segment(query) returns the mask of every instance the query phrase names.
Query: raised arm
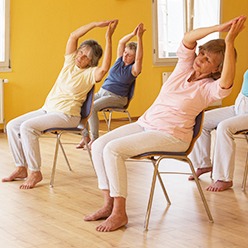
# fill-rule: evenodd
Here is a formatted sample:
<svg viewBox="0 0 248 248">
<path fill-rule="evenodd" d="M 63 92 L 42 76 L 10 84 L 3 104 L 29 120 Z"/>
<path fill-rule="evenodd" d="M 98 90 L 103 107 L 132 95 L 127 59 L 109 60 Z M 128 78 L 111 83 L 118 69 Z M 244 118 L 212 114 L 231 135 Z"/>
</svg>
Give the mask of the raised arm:
<svg viewBox="0 0 248 248">
<path fill-rule="evenodd" d="M 121 57 L 122 56 L 126 46 L 126 43 L 130 41 L 134 36 L 136 36 L 138 29 L 139 26 L 137 26 L 134 30 L 134 31 L 126 35 L 122 38 L 119 41 L 117 51 L 117 58 Z"/>
<path fill-rule="evenodd" d="M 138 25 L 137 36 L 137 48 L 136 52 L 135 61 L 132 68 L 132 74 L 136 77 L 140 74 L 142 69 L 143 53 L 143 42 L 142 37 L 143 39 L 143 34 L 145 31 L 144 26 L 142 23 Z"/>
<path fill-rule="evenodd" d="M 108 71 L 110 67 L 111 63 L 112 55 L 112 36 L 115 30 L 118 23 L 118 20 L 113 20 L 109 22 L 105 37 L 106 38 L 106 42 L 104 54 L 103 59 L 101 66 L 97 67 L 95 73 L 95 78 L 96 82 L 98 82 L 102 80 L 102 79 Z"/>
<path fill-rule="evenodd" d="M 67 42 L 65 54 L 67 55 L 72 53 L 76 51 L 77 50 L 78 42 L 79 38 L 80 38 L 90 31 L 91 30 L 96 27 L 104 27 L 108 26 L 111 21 L 104 21 L 102 22 L 94 22 L 87 24 L 83 26 L 82 26 L 71 33 Z"/>
<path fill-rule="evenodd" d="M 242 17 L 238 17 L 225 23 L 208 27 L 204 27 L 195 29 L 185 33 L 183 40 L 183 43 L 187 48 L 192 49 L 196 46 L 196 42 L 201 39 L 212 33 L 217 32 L 228 32 L 230 29 L 232 25 L 232 23 L 237 21 L 237 20 Z"/>
<path fill-rule="evenodd" d="M 184 34 L 183 43 L 187 48 L 192 49 L 196 46 L 196 42 L 202 38 L 214 32 L 228 32 L 225 39 L 225 46 L 226 44 L 222 73 L 221 72 L 220 84 L 221 88 L 226 89 L 232 87 L 235 75 L 235 71 L 236 63 L 234 43 L 236 38 L 240 32 L 244 29 L 244 24 L 246 20 L 246 16 L 239 16 L 225 23 L 209 27 L 195 29 Z"/>
<path fill-rule="evenodd" d="M 236 68 L 236 60 L 234 43 L 236 38 L 240 32 L 244 29 L 244 24 L 246 20 L 246 16 L 241 16 L 231 21 L 231 23 L 230 28 L 227 29 L 223 29 L 223 31 L 228 31 L 225 41 L 226 47 L 224 60 L 223 67 L 220 80 L 220 86 L 225 89 L 231 88 L 234 80 Z"/>
</svg>

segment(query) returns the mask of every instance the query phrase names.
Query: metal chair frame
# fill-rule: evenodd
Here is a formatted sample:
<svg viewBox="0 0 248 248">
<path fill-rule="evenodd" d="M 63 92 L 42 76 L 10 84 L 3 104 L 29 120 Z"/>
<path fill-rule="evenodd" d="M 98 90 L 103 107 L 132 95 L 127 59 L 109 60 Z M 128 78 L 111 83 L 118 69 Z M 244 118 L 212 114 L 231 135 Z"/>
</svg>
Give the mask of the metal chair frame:
<svg viewBox="0 0 248 248">
<path fill-rule="evenodd" d="M 135 82 L 133 82 L 130 88 L 130 90 L 128 96 L 128 100 L 127 104 L 123 107 L 122 108 L 118 107 L 111 107 L 113 106 L 106 107 L 100 110 L 102 112 L 103 112 L 105 123 L 106 121 L 108 131 L 112 130 L 111 129 L 111 124 L 113 113 L 114 112 L 118 112 L 127 114 L 128 119 L 131 124 L 132 120 L 130 114 L 128 110 L 128 107 L 134 95 L 135 86 Z"/>
<path fill-rule="evenodd" d="M 183 152 L 177 152 L 155 151 L 145 153 L 132 157 L 132 159 L 147 159 L 151 161 L 154 167 L 154 169 L 150 191 L 149 201 L 148 202 L 144 225 L 145 230 L 148 230 L 148 228 L 153 199 L 156 181 L 157 177 L 161 186 L 168 205 L 171 205 L 171 202 L 167 193 L 162 179 L 161 174 L 192 174 L 204 206 L 210 222 L 214 222 L 205 197 L 197 176 L 196 175 L 195 170 L 191 161 L 188 157 L 193 148 L 195 142 L 201 133 L 203 120 L 204 112 L 201 112 L 196 118 L 194 129 L 193 136 L 191 143 L 187 151 Z M 159 171 L 159 165 L 162 159 L 175 159 L 180 161 L 187 162 L 190 168 L 191 173 L 183 172 L 173 172 Z"/>
<path fill-rule="evenodd" d="M 87 97 L 81 108 L 81 119 L 80 123 L 77 127 L 73 128 L 62 128 L 58 127 L 50 128 L 46 130 L 43 131 L 43 135 L 44 134 L 50 133 L 55 135 L 56 141 L 52 170 L 50 182 L 50 187 L 54 187 L 54 182 L 56 167 L 58 154 L 59 146 L 61 149 L 68 167 L 71 172 L 72 170 L 61 140 L 61 136 L 66 133 L 73 133 L 82 135 L 82 132 L 86 126 L 88 120 L 91 114 L 94 98 L 94 94 L 95 86 L 93 86 L 91 90 L 88 92 Z M 91 152 L 87 142 L 85 142 L 86 147 L 91 161 L 93 165 L 92 159 Z M 83 138 L 85 138 L 84 135 Z"/>
<path fill-rule="evenodd" d="M 244 171 L 242 183 L 242 189 L 245 193 L 246 189 L 247 178 L 248 172 L 248 150 L 246 156 L 246 161 Z M 245 130 L 241 130 L 235 133 L 235 137 L 237 135 L 244 135 L 244 136 L 246 140 L 248 145 L 248 129 Z"/>
</svg>

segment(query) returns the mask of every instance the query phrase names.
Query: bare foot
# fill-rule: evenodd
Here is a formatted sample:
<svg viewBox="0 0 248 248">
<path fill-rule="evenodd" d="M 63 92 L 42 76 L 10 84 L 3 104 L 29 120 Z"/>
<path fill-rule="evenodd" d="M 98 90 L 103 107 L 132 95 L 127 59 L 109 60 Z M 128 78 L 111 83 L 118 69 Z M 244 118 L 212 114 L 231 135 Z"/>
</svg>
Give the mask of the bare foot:
<svg viewBox="0 0 248 248">
<path fill-rule="evenodd" d="M 207 191 L 211 191 L 216 192 L 227 190 L 229 188 L 233 186 L 233 182 L 231 181 L 224 181 L 218 180 L 206 188 Z"/>
<path fill-rule="evenodd" d="M 212 171 L 212 167 L 205 167 L 203 168 L 197 168 L 196 172 L 196 176 L 199 178 L 200 175 L 207 173 Z M 191 176 L 189 176 L 188 180 L 194 180 L 194 178 L 192 174 Z"/>
<path fill-rule="evenodd" d="M 88 144 L 89 149 L 91 150 L 92 143 L 96 140 L 91 140 Z M 88 149 L 86 147 L 83 149 Z"/>
<path fill-rule="evenodd" d="M 28 176 L 27 172 L 27 168 L 23 166 L 18 166 L 20 167 L 17 167 L 13 173 L 8 177 L 3 178 L 2 181 L 3 182 L 8 182 L 18 180 L 23 180 Z"/>
<path fill-rule="evenodd" d="M 42 176 L 41 172 L 39 171 L 34 171 L 36 172 L 31 172 L 26 181 L 21 185 L 20 184 L 20 189 L 29 189 L 34 188 L 35 185 L 43 179 Z"/>
<path fill-rule="evenodd" d="M 124 215 L 120 214 L 116 214 L 112 213 L 105 221 L 98 226 L 96 228 L 97 231 L 102 232 L 108 232 L 116 230 L 124 226 L 128 223 L 128 218 L 126 214 Z"/>
<path fill-rule="evenodd" d="M 108 218 L 111 215 L 112 211 L 112 207 L 104 207 L 100 209 L 92 214 L 91 214 L 87 216 L 85 216 L 84 220 L 87 221 L 96 221 L 96 220 Z"/>
<path fill-rule="evenodd" d="M 76 147 L 77 149 L 81 149 L 84 148 L 85 144 L 85 140 L 88 144 L 90 142 L 90 138 L 87 136 L 85 136 Z"/>
</svg>

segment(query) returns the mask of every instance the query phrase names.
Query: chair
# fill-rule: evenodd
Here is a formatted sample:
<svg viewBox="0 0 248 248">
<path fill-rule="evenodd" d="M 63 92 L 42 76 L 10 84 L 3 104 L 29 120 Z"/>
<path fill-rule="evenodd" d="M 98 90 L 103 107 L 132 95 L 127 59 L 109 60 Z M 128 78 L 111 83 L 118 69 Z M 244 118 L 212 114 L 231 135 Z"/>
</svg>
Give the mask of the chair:
<svg viewBox="0 0 248 248">
<path fill-rule="evenodd" d="M 242 189 L 245 193 L 246 189 L 246 185 L 248 172 L 248 152 L 247 150 L 246 161 L 243 177 L 242 185 Z M 246 140 L 248 145 L 248 129 L 245 130 L 241 130 L 235 133 L 234 135 L 236 136 L 233 137 L 237 138 L 238 137 L 237 135 L 244 135 L 244 136 Z"/>
<path fill-rule="evenodd" d="M 133 97 L 135 88 L 135 81 L 134 81 L 131 86 L 129 92 L 128 96 L 128 100 L 127 104 L 123 107 L 122 108 L 118 107 L 110 107 L 112 106 L 106 107 L 100 110 L 101 111 L 103 112 L 105 122 L 106 122 L 108 130 L 109 132 L 111 129 L 111 124 L 112 116 L 113 112 L 119 112 L 127 114 L 130 123 L 132 122 L 128 109 L 129 104 Z"/>
<path fill-rule="evenodd" d="M 206 200 L 202 189 L 196 174 L 192 163 L 188 156 L 193 148 L 195 142 L 199 136 L 201 132 L 204 112 L 201 112 L 196 118 L 195 125 L 193 131 L 193 135 L 192 140 L 189 147 L 187 151 L 183 152 L 176 152 L 158 151 L 154 151 L 148 152 L 132 157 L 132 159 L 148 159 L 153 163 L 154 169 L 149 199 L 146 214 L 144 226 L 146 231 L 148 228 L 153 198 L 154 194 L 156 179 L 158 178 L 164 194 L 168 204 L 171 205 L 169 197 L 167 193 L 160 174 L 190 174 L 185 172 L 173 172 L 159 171 L 159 165 L 161 160 L 166 159 L 175 159 L 180 161 L 187 162 L 190 168 L 196 184 L 207 214 L 210 222 L 214 222 Z"/>
<path fill-rule="evenodd" d="M 56 141 L 54 156 L 52 171 L 50 183 L 50 186 L 53 187 L 57 160 L 59 146 L 61 149 L 63 154 L 66 161 L 68 167 L 70 171 L 72 170 L 68 159 L 64 149 L 63 144 L 61 141 L 61 136 L 65 133 L 77 133 L 81 135 L 87 123 L 87 121 L 90 116 L 94 99 L 94 94 L 95 86 L 93 86 L 91 90 L 88 92 L 87 97 L 81 108 L 81 119 L 80 123 L 77 127 L 73 128 L 66 128 L 54 127 L 43 131 L 43 135 L 44 134 L 50 133 L 55 135 Z M 92 162 L 91 152 L 87 142 L 85 142 L 86 146 L 91 162 Z M 85 138 L 84 135 L 83 138 Z"/>
</svg>

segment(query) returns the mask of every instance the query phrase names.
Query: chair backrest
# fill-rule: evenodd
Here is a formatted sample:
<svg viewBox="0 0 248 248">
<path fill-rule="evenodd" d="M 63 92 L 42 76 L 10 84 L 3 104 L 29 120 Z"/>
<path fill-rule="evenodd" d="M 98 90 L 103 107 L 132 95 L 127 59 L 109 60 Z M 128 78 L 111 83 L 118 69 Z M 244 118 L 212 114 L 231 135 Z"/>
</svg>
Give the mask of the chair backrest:
<svg viewBox="0 0 248 248">
<path fill-rule="evenodd" d="M 135 86 L 136 81 L 134 81 L 130 87 L 129 92 L 127 98 L 128 96 L 128 101 L 126 105 L 124 107 L 126 110 L 128 108 L 129 104 L 133 97 L 134 96 Z"/>
<path fill-rule="evenodd" d="M 86 99 L 81 108 L 81 113 L 80 111 L 81 117 L 81 121 L 83 120 L 87 121 L 90 116 L 92 110 L 92 106 L 94 99 L 94 93 L 95 87 L 94 85 L 88 93 Z"/>
<path fill-rule="evenodd" d="M 192 151 L 194 144 L 199 136 L 200 136 L 202 128 L 202 125 L 204 117 L 204 110 L 202 111 L 196 116 L 195 123 L 193 130 L 193 135 L 192 140 L 188 149 L 186 152 L 188 154 Z"/>
</svg>

